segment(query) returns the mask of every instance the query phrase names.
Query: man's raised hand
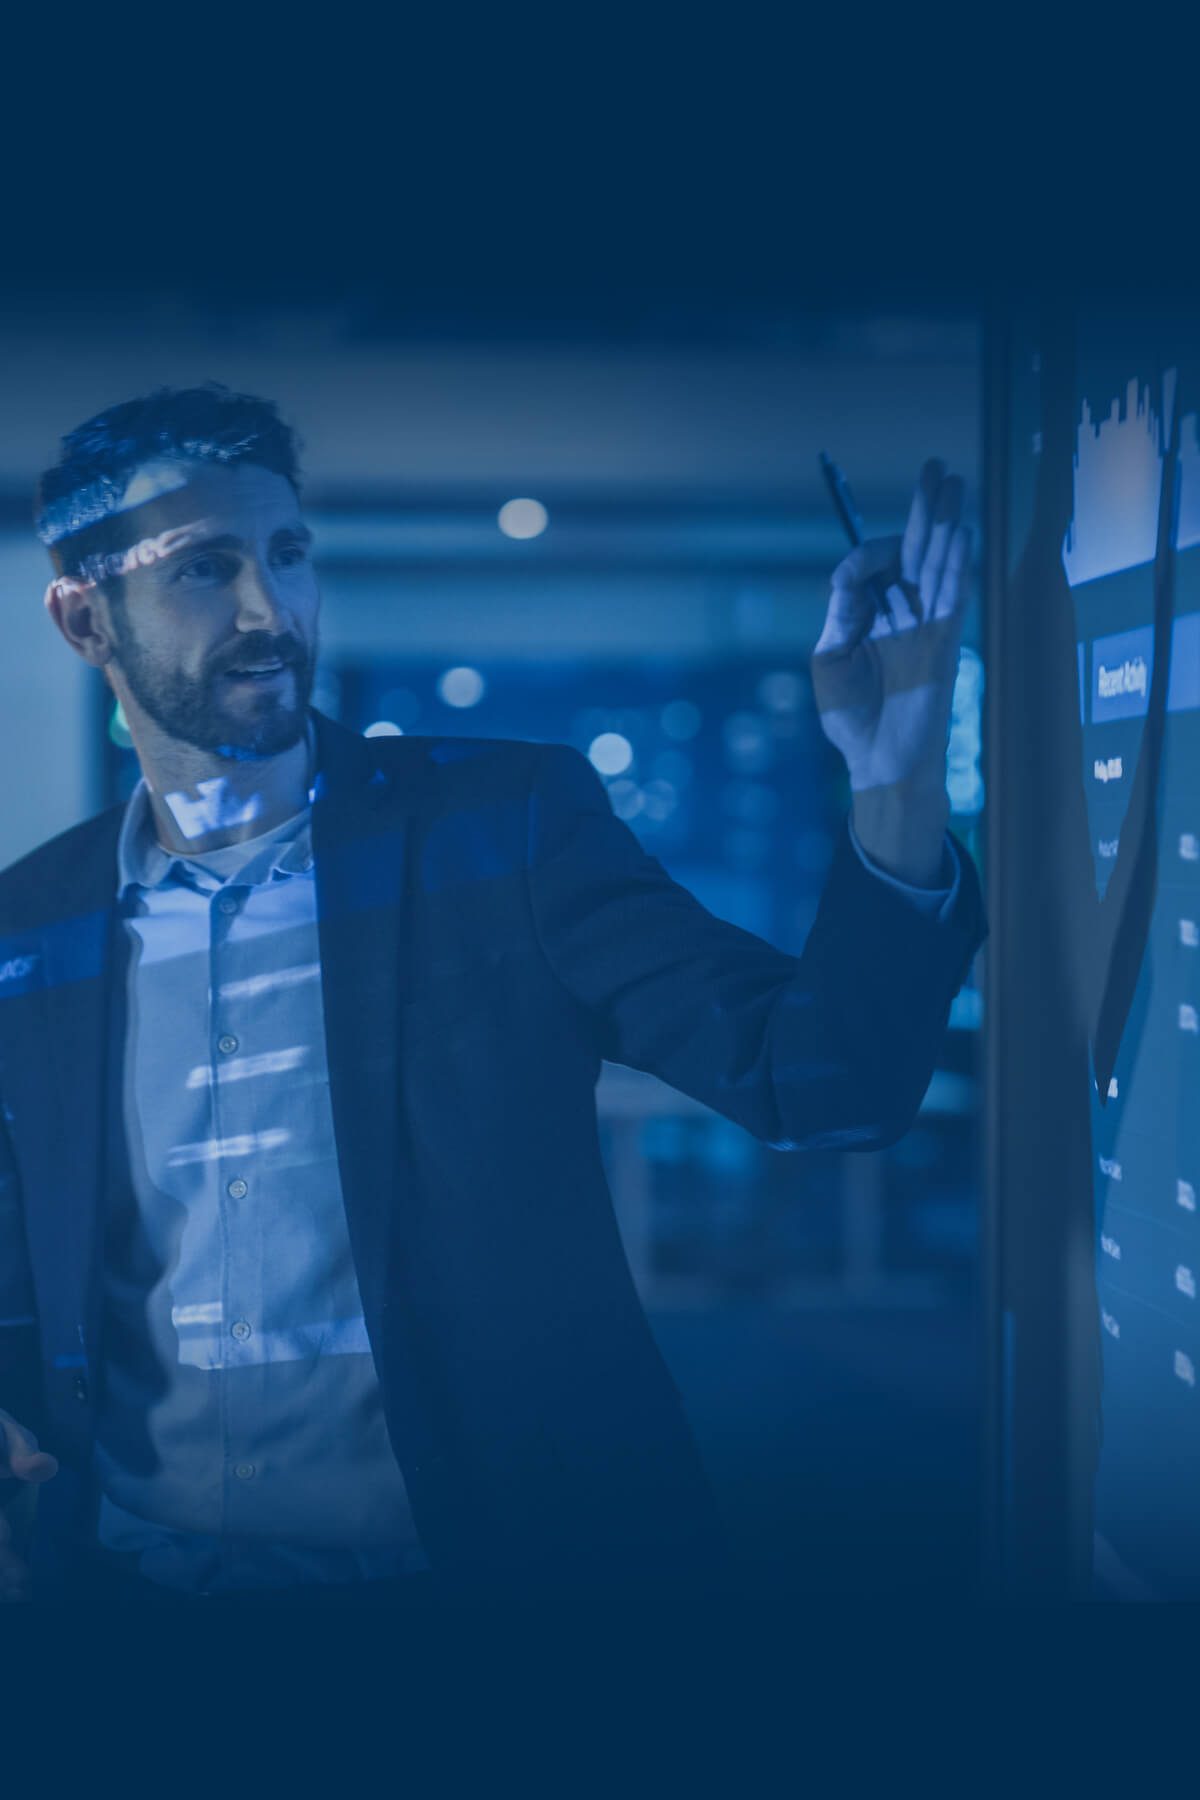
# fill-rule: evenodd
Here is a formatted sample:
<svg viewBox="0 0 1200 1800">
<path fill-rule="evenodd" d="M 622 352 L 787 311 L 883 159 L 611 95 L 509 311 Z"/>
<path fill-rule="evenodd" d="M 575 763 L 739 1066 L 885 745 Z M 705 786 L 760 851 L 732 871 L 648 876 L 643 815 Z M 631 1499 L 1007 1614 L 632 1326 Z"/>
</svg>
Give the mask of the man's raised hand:
<svg viewBox="0 0 1200 1800">
<path fill-rule="evenodd" d="M 903 535 L 866 541 L 848 554 L 832 573 L 827 617 L 811 661 L 814 695 L 823 732 L 845 758 L 855 792 L 894 785 L 945 786 L 945 754 L 970 570 L 971 533 L 960 521 L 966 487 L 939 459 L 930 459 L 921 470 Z M 893 613 L 890 621 L 880 608 L 874 583 L 884 586 Z"/>
</svg>

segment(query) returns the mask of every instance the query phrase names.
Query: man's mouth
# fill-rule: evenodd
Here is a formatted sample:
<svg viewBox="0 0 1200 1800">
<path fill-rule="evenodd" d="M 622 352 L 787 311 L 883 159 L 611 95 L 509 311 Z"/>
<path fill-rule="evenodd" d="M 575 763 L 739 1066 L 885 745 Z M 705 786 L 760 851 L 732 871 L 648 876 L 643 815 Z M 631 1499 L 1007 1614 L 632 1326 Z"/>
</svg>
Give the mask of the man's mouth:
<svg viewBox="0 0 1200 1800">
<path fill-rule="evenodd" d="M 227 678 L 238 681 L 265 683 L 283 674 L 288 666 L 278 659 L 245 665 L 225 671 Z"/>
</svg>

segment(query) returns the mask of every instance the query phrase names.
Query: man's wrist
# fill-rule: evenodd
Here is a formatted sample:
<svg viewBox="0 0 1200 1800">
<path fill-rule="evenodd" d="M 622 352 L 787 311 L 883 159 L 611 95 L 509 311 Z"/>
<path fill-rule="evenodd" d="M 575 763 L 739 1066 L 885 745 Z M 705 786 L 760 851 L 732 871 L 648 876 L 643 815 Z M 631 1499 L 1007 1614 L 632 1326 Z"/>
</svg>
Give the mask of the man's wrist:
<svg viewBox="0 0 1200 1800">
<path fill-rule="evenodd" d="M 945 885 L 945 840 L 950 814 L 944 779 L 939 783 L 920 780 L 854 791 L 852 801 L 852 815 L 855 834 L 866 857 L 887 875 L 916 888 L 936 889 Z"/>
</svg>

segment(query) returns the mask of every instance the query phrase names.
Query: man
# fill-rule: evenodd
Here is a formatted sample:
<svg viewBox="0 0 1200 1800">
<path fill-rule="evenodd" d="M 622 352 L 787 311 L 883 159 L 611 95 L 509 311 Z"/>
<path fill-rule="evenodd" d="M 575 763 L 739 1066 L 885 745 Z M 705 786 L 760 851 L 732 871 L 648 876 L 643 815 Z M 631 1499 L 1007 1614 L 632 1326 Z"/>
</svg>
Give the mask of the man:
<svg viewBox="0 0 1200 1800">
<path fill-rule="evenodd" d="M 986 931 L 975 870 L 946 830 L 945 751 L 969 556 L 960 480 L 926 464 L 903 539 L 864 544 L 839 565 L 812 671 L 823 727 L 848 762 L 854 807 L 803 956 L 794 958 L 711 916 L 639 848 L 583 756 L 560 745 L 428 738 L 358 739 L 308 706 L 318 645 L 318 599 L 291 435 L 268 404 L 211 385 L 132 401 L 80 426 L 40 485 L 38 525 L 56 570 L 45 603 L 66 644 L 104 675 L 122 706 L 143 774 L 131 801 L 39 848 L 0 877 L 0 1087 L 5 1123 L 0 1201 L 0 1381 L 8 1519 L 0 1529 L 0 1577 L 7 1598 L 111 1594 L 215 1605 L 220 1594 L 402 1599 L 432 1580 L 457 1593 L 633 1579 L 701 1581 L 723 1566 L 724 1542 L 680 1404 L 636 1297 L 620 1244 L 598 1150 L 593 1088 L 604 1057 L 653 1072 L 779 1149 L 882 1149 L 908 1130 L 927 1087 L 950 1004 Z"/>
</svg>

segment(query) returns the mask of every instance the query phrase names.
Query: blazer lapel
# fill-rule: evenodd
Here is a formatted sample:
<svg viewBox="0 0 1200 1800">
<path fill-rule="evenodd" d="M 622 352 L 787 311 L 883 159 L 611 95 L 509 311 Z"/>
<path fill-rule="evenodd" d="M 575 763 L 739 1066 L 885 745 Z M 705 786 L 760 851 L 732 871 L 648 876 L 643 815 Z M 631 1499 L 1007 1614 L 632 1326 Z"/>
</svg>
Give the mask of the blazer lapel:
<svg viewBox="0 0 1200 1800">
<path fill-rule="evenodd" d="M 313 838 L 324 1017 L 331 1100 L 343 1197 L 368 1334 L 379 1365 L 392 1243 L 388 1198 L 395 1190 L 399 1172 L 397 1008 L 405 978 L 399 949 L 414 796 L 410 768 L 391 741 L 387 757 L 374 752 L 372 745 L 317 715 L 318 769 L 313 810 Z"/>
</svg>

